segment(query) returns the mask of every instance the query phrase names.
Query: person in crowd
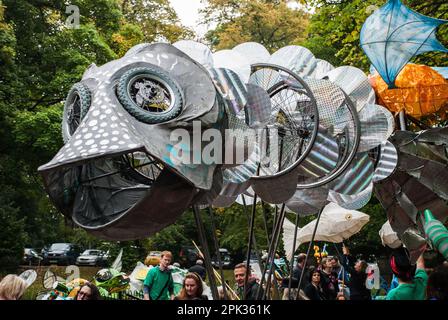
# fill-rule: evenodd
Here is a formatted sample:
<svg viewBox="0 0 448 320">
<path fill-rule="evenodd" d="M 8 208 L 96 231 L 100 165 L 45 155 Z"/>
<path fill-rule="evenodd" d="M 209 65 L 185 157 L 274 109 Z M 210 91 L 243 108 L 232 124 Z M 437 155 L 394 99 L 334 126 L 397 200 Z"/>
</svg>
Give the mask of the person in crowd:
<svg viewBox="0 0 448 320">
<path fill-rule="evenodd" d="M 337 275 L 340 282 L 348 283 L 350 278 L 348 273 L 345 269 L 341 264 L 338 257 L 336 256 L 332 256 L 330 259 L 333 269 L 333 270 Z"/>
<path fill-rule="evenodd" d="M 9 274 L 4 277 L 0 283 L 0 300 L 19 300 L 23 295 L 27 287 L 26 281 L 20 277 L 12 274 Z"/>
<path fill-rule="evenodd" d="M 99 289 L 93 284 L 89 282 L 88 282 L 83 285 L 82 285 L 77 294 L 75 298 L 75 300 L 101 300 L 101 295 Z"/>
<path fill-rule="evenodd" d="M 171 272 L 169 268 L 172 258 L 172 253 L 169 251 L 162 251 L 161 258 L 159 266 L 154 267 L 150 269 L 144 281 L 144 300 L 169 300 L 174 298 L 174 284 Z"/>
<path fill-rule="evenodd" d="M 399 285 L 395 288 L 389 291 L 386 297 L 386 300 L 426 300 L 426 288 L 428 280 L 428 276 L 425 270 L 425 266 L 423 254 L 419 257 L 415 265 L 411 264 L 408 257 L 409 256 L 405 248 L 400 248 L 393 252 L 390 259 L 390 265 L 393 273 L 397 276 Z"/>
<path fill-rule="evenodd" d="M 236 291 L 241 300 L 257 300 L 257 292 L 259 289 L 259 285 L 256 280 L 256 279 L 252 277 L 250 269 L 247 271 L 245 263 L 239 263 L 234 268 L 234 275 L 237 287 Z M 248 280 L 246 283 L 246 271 L 248 274 Z"/>
<path fill-rule="evenodd" d="M 332 264 L 329 258 L 323 258 L 320 265 L 321 271 L 321 285 L 326 298 L 326 300 L 335 300 L 337 295 L 339 285 L 338 284 L 337 274 L 332 270 Z"/>
<path fill-rule="evenodd" d="M 310 270 L 309 277 L 308 282 L 309 282 L 305 288 L 304 292 L 309 299 L 312 300 L 326 300 L 326 296 L 321 285 L 321 270 L 320 272 L 317 268 L 311 271 Z"/>
<path fill-rule="evenodd" d="M 349 300 L 344 292 L 345 291 L 339 291 L 337 294 L 336 300 Z"/>
<path fill-rule="evenodd" d="M 348 285 L 350 292 L 350 300 L 371 300 L 371 292 L 366 286 L 367 275 L 366 271 L 367 267 L 367 262 L 363 260 L 359 260 L 355 263 L 353 258 L 350 254 L 349 248 L 343 245 L 343 265 L 345 269 L 349 272 L 350 276 L 350 281 Z"/>
<path fill-rule="evenodd" d="M 200 275 L 201 278 L 204 282 L 206 278 L 206 270 L 204 266 L 203 265 L 204 263 L 202 259 L 197 259 L 196 262 L 196 264 L 189 268 L 188 271 L 189 272 L 194 272 Z"/>
<path fill-rule="evenodd" d="M 429 275 L 427 285 L 426 292 L 428 300 L 441 300 L 448 301 L 448 266 L 443 265 L 438 267 Z"/>
<path fill-rule="evenodd" d="M 208 297 L 205 295 L 203 295 L 203 283 L 201 278 L 198 274 L 193 272 L 188 272 L 184 279 L 182 288 L 178 296 L 175 297 L 174 300 L 208 300 Z"/>
<path fill-rule="evenodd" d="M 300 253 L 297 258 L 297 263 L 293 269 L 291 283 L 291 295 L 289 295 L 289 285 L 290 279 L 287 277 L 283 278 L 281 287 L 284 289 L 283 294 L 283 300 L 289 300 L 289 298 L 295 301 L 297 294 L 297 290 L 302 273 L 304 273 L 300 287 L 301 290 L 304 290 L 308 283 L 308 277 L 306 274 L 305 266 L 306 254 Z"/>
<path fill-rule="evenodd" d="M 306 269 L 305 265 L 306 255 L 305 253 L 300 253 L 297 258 L 297 263 L 293 270 L 293 279 L 296 279 L 297 283 L 295 287 L 297 287 L 301 277 L 302 273 L 304 273 L 302 280 L 302 282 L 300 285 L 300 289 L 304 289 L 307 286 L 308 278 L 306 275 L 307 270 Z"/>
</svg>

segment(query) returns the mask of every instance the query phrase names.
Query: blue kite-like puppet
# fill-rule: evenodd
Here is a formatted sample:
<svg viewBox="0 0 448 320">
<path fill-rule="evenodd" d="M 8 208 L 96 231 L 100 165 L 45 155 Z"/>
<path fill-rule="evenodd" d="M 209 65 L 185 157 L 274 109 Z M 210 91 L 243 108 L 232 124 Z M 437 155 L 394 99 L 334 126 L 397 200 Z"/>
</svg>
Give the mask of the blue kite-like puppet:
<svg viewBox="0 0 448 320">
<path fill-rule="evenodd" d="M 436 31 L 439 26 L 447 22 L 446 20 L 437 19 L 425 16 L 414 11 L 402 4 L 400 0 L 391 0 L 367 18 L 361 30 L 360 39 L 361 46 L 377 71 L 388 85 L 390 89 L 395 88 L 395 79 L 403 67 L 415 56 L 425 52 L 434 51 L 448 52 L 448 49 L 443 46 L 436 38 Z"/>
</svg>

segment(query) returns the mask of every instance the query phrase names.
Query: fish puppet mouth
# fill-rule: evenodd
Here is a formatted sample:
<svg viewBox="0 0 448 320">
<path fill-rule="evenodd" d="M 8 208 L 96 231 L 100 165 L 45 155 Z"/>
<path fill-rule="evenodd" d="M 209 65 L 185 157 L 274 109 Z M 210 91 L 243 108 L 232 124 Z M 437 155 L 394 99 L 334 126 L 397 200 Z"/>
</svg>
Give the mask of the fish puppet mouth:
<svg viewBox="0 0 448 320">
<path fill-rule="evenodd" d="M 70 91 L 64 108 L 63 133 L 65 144 L 51 161 L 39 168 L 47 192 L 58 209 L 78 225 L 96 236 L 110 240 L 132 240 L 149 236 L 171 224 L 188 208 L 199 191 L 210 189 L 213 182 L 213 176 L 217 165 L 171 163 L 170 156 L 173 146 L 170 135 L 173 130 L 180 127 L 191 131 L 193 120 L 198 121 L 206 128 L 221 122 L 222 113 L 212 81 L 204 68 L 179 50 L 169 44 L 157 43 L 139 46 L 130 50 L 124 57 L 100 67 L 93 65 L 86 71 L 81 81 Z"/>
</svg>

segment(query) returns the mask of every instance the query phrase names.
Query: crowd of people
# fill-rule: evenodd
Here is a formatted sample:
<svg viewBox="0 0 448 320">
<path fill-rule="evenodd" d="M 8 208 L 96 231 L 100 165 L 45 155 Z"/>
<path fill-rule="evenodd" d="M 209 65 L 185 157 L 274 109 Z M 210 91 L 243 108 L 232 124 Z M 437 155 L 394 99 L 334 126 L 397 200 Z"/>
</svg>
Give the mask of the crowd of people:
<svg viewBox="0 0 448 320">
<path fill-rule="evenodd" d="M 355 260 L 348 248 L 344 246 L 342 260 L 335 256 L 322 258 L 318 264 L 309 263 L 306 254 L 299 254 L 291 278 L 285 277 L 279 284 L 279 289 L 283 291 L 283 300 L 372 300 L 371 290 L 367 286 L 367 263 L 363 260 Z M 411 264 L 407 252 L 403 249 L 394 251 L 390 258 L 390 267 L 393 273 L 394 277 L 387 295 L 374 298 L 389 300 L 448 300 L 448 267 L 446 263 L 432 270 L 426 269 L 423 253 L 415 264 Z M 198 259 L 195 265 L 190 268 L 184 278 L 181 290 L 178 294 L 174 296 L 174 284 L 170 267 L 173 256 L 170 251 L 163 251 L 161 257 L 159 265 L 154 267 L 149 270 L 143 283 L 144 300 L 209 300 L 204 293 L 204 286 L 206 278 L 206 270 L 202 259 Z M 262 286 L 260 279 L 252 273 L 251 268 L 247 269 L 246 263 L 239 263 L 234 268 L 235 287 L 231 294 L 225 294 L 221 285 L 218 289 L 220 299 L 258 300 L 267 286 Z M 0 283 L 0 300 L 19 300 L 27 288 L 27 282 L 18 276 L 10 274 L 4 277 Z M 80 287 L 74 299 L 79 300 L 101 300 L 101 293 L 94 284 L 87 282 Z M 276 286 L 272 282 L 270 291 Z"/>
</svg>

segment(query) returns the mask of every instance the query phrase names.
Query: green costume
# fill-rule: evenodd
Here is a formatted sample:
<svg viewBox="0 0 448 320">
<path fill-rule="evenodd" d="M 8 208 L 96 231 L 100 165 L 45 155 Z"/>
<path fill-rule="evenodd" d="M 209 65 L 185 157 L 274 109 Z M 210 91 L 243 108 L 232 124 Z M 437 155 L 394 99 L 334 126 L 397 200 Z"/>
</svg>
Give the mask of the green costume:
<svg viewBox="0 0 448 320">
<path fill-rule="evenodd" d="M 426 292 L 425 292 L 428 280 L 428 276 L 425 270 L 417 269 L 413 280 L 411 284 L 406 284 L 404 283 L 400 284 L 395 288 L 390 291 L 387 295 L 386 300 L 426 300 Z"/>
<path fill-rule="evenodd" d="M 170 300 L 170 296 L 173 292 L 173 281 L 171 273 L 171 270 L 168 269 L 164 271 L 160 270 L 159 265 L 149 270 L 146 277 L 144 281 L 144 286 L 148 287 L 149 294 L 151 300 Z"/>
</svg>

